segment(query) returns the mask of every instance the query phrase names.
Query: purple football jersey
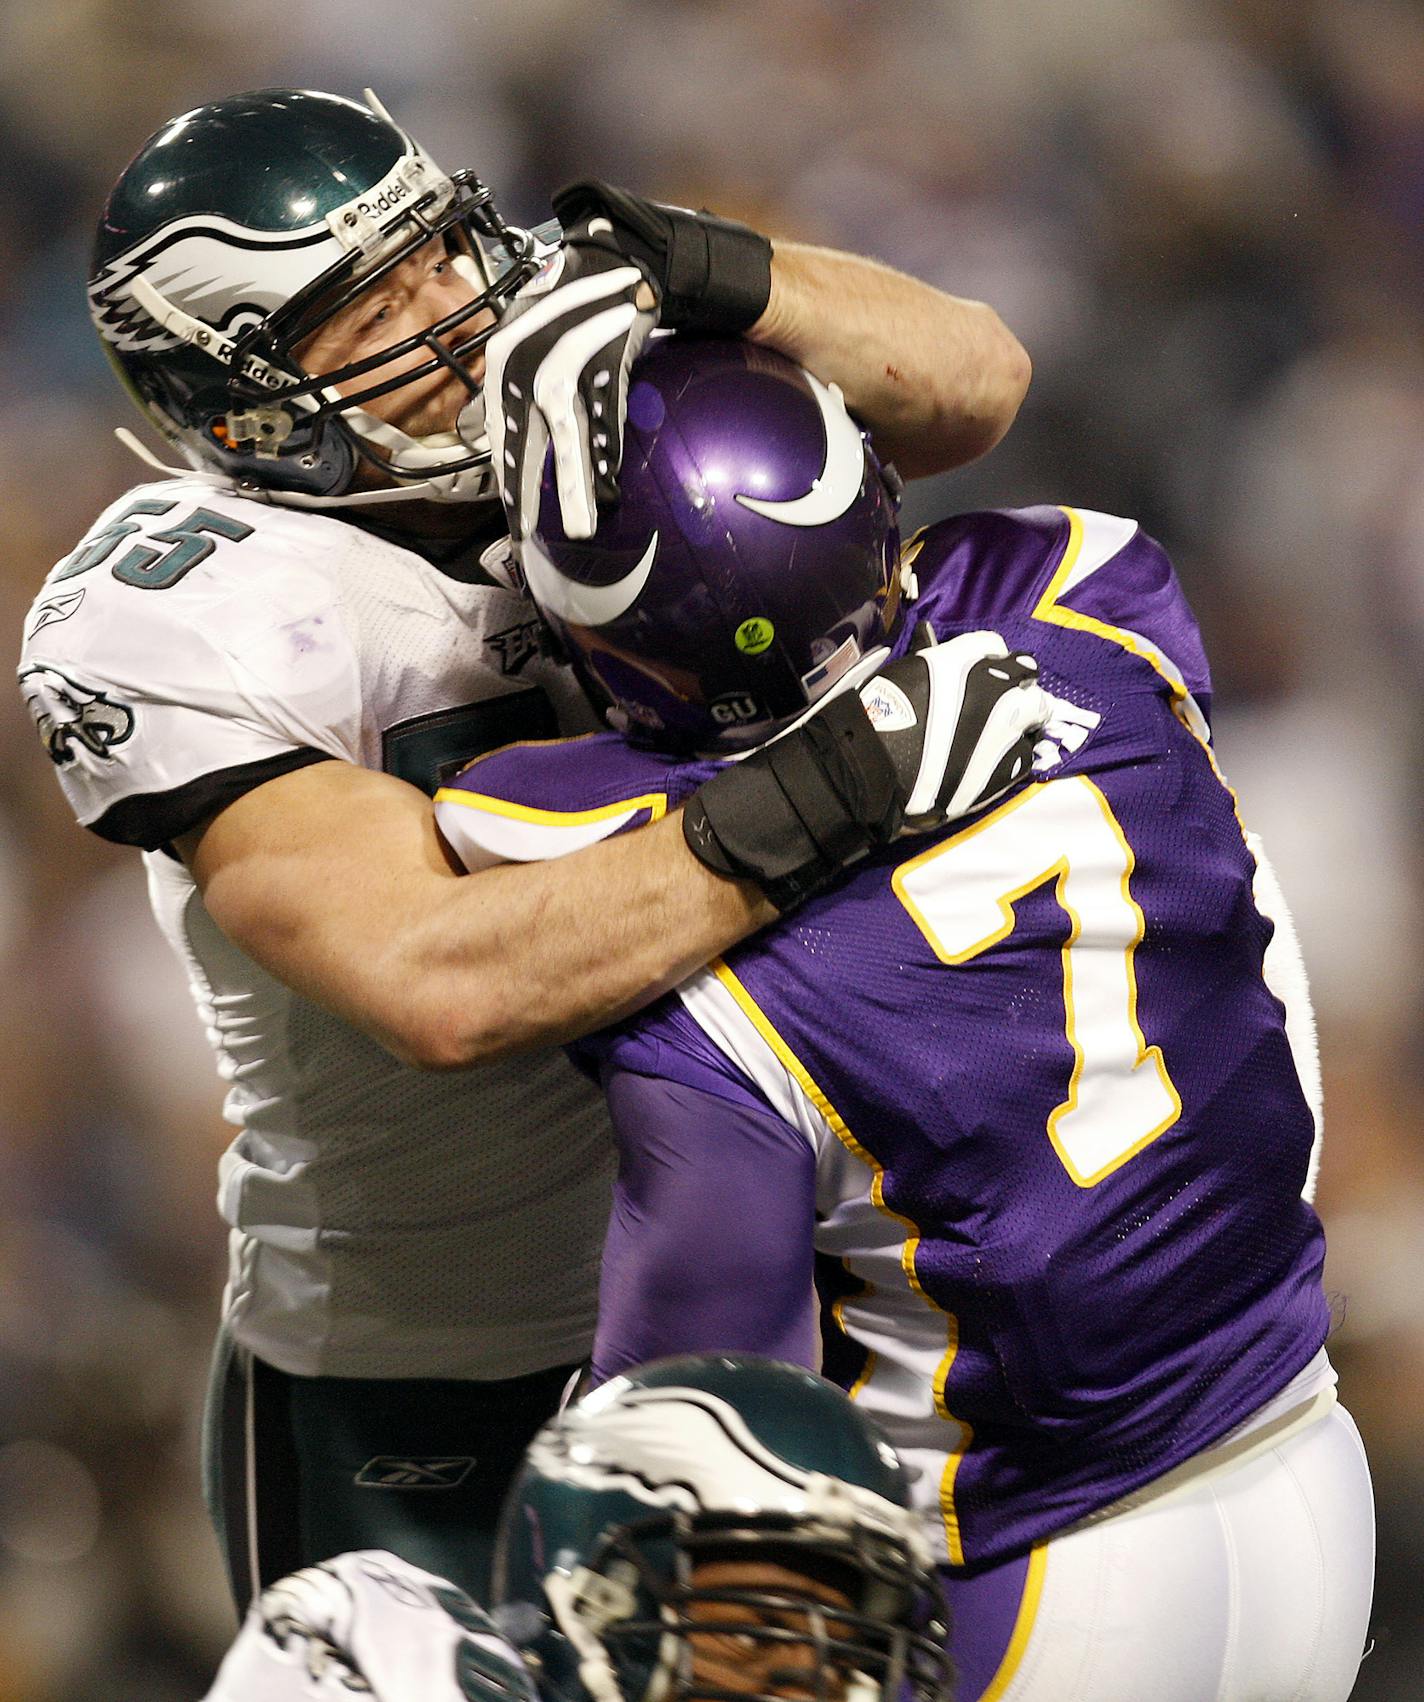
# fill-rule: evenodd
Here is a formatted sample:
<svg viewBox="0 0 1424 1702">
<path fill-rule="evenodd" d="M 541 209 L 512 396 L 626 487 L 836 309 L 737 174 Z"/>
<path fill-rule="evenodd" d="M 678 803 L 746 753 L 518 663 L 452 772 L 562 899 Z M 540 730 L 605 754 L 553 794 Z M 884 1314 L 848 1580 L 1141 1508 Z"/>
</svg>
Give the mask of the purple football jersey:
<svg viewBox="0 0 1424 1702">
<path fill-rule="evenodd" d="M 1163 551 L 1130 522 L 1058 508 L 959 515 L 912 541 L 918 614 L 942 637 L 987 625 L 1035 656 L 1058 709 L 1036 754 L 1034 780 L 979 816 L 887 851 L 639 1017 L 583 1045 L 611 1084 L 623 1072 L 675 1082 L 725 1098 L 729 1132 L 751 1097 L 785 1126 L 788 1176 L 807 1145 L 815 1154 L 815 1199 L 805 1227 L 839 1270 L 827 1362 L 921 1471 L 924 1504 L 949 1562 L 969 1567 L 1007 1559 L 1173 1468 L 1251 1415 L 1315 1355 L 1327 1334 L 1320 1223 L 1303 1197 L 1315 1126 L 1262 960 L 1273 929 L 1253 900 L 1254 857 L 1208 745 L 1209 678 L 1197 626 Z M 598 738 L 483 758 L 455 786 L 502 802 L 542 831 L 564 814 L 628 827 L 677 804 L 707 771 Z M 768 1205 L 741 1179 L 744 1210 L 717 1218 L 718 1236 L 753 1247 Z M 637 1143 L 654 1139 L 648 1095 L 628 1095 L 640 1114 L 618 1121 L 627 1178 L 637 1174 Z M 677 1351 L 682 1307 L 666 1306 L 660 1350 Z M 700 1140 L 712 1202 L 720 1156 L 712 1136 Z M 762 1129 L 765 1174 L 775 1188 L 778 1160 Z"/>
</svg>

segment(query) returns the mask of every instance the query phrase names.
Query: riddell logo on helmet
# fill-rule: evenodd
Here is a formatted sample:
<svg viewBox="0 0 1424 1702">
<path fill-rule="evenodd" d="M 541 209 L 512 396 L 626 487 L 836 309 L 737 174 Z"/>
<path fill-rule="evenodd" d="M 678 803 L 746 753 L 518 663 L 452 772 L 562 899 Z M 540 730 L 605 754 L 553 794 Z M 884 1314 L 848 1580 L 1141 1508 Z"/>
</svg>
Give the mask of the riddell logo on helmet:
<svg viewBox="0 0 1424 1702">
<path fill-rule="evenodd" d="M 393 209 L 413 193 L 412 186 L 402 179 L 390 184 L 376 195 L 358 200 L 357 205 L 359 211 L 368 217 L 377 216 Z"/>
</svg>

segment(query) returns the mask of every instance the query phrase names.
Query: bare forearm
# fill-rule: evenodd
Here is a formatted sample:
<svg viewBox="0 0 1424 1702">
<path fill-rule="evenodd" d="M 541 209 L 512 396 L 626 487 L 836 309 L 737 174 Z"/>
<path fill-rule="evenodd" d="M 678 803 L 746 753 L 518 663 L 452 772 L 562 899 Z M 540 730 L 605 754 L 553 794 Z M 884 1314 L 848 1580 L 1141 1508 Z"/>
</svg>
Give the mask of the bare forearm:
<svg viewBox="0 0 1424 1702">
<path fill-rule="evenodd" d="M 680 815 L 548 864 L 518 864 L 459 875 L 438 834 L 428 798 L 389 776 L 333 761 L 297 770 L 254 789 L 179 844 L 216 925 L 274 977 L 363 1030 L 406 1062 L 433 1069 L 458 1068 L 589 1031 L 640 1006 L 773 917 L 774 909 L 754 887 L 718 878 L 693 856 L 682 839 Z"/>
<path fill-rule="evenodd" d="M 851 409 L 869 426 L 880 453 L 909 478 L 945 471 L 985 453 L 1008 431 L 1027 389 L 1032 370 L 1026 352 L 990 306 L 952 296 L 876 262 L 828 250 L 778 241 L 773 254 L 771 298 L 764 314 L 747 336 L 792 357 L 825 381 L 839 384 Z"/>
<path fill-rule="evenodd" d="M 456 1067 L 575 1037 L 635 1010 L 774 917 L 774 908 L 750 886 L 717 878 L 686 850 L 678 814 L 644 831 L 613 839 L 553 863 L 503 866 L 459 880 L 441 905 L 404 932 L 397 953 L 413 997 L 425 1010 L 419 1024 L 428 1054 L 416 1060 L 430 1067 Z"/>
</svg>

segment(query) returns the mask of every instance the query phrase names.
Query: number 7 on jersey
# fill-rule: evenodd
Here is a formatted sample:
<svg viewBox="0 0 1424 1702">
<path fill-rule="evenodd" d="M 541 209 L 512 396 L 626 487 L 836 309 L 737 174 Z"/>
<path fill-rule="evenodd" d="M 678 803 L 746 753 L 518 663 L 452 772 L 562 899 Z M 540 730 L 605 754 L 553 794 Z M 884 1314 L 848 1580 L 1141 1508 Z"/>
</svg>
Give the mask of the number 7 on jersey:
<svg viewBox="0 0 1424 1702">
<path fill-rule="evenodd" d="M 1147 1043 L 1138 1022 L 1134 953 L 1144 934 L 1144 915 L 1131 893 L 1134 856 L 1105 796 L 1088 778 L 1079 776 L 1031 785 L 984 819 L 897 869 L 893 889 L 943 964 L 965 969 L 1016 929 L 1015 903 L 1050 880 L 1071 927 L 1062 949 L 1065 1033 L 1074 1056 L 1066 1097 L 1049 1115 L 1046 1132 L 1070 1177 L 1081 1187 L 1092 1187 L 1172 1126 L 1181 1114 L 1181 1102 L 1158 1047 Z"/>
</svg>

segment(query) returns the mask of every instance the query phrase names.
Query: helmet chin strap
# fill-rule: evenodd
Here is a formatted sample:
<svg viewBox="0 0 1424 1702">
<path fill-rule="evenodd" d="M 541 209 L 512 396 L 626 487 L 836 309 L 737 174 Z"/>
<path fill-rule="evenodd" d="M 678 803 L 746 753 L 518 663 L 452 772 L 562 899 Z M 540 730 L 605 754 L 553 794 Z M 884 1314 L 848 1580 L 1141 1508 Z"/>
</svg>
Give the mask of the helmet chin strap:
<svg viewBox="0 0 1424 1702">
<path fill-rule="evenodd" d="M 439 469 L 448 462 L 467 459 L 472 452 L 488 451 L 488 440 L 484 433 L 484 398 L 475 397 L 460 410 L 454 430 L 415 437 L 359 407 L 344 408 L 341 415 L 359 437 L 386 450 L 389 473 L 403 481 L 411 477 L 418 481 L 379 493 L 375 500 L 396 500 L 416 495 L 435 501 L 467 502 L 497 495 L 497 487 L 489 462 L 442 476 Z M 333 502 L 349 501 L 350 497 L 326 499 Z M 369 500 L 368 493 L 352 493 Z"/>
<path fill-rule="evenodd" d="M 234 482 L 227 475 L 194 465 L 176 466 L 163 461 L 129 429 L 124 427 L 114 427 L 114 436 L 127 449 L 150 468 L 166 475 L 201 480 L 221 488 L 230 488 Z"/>
<path fill-rule="evenodd" d="M 442 476 L 440 466 L 488 449 L 483 395 L 475 395 L 459 410 L 455 430 L 415 437 L 358 407 L 342 408 L 342 416 L 359 436 L 387 451 L 387 466 L 401 484 L 331 496 L 263 487 L 263 498 L 280 505 L 319 510 L 417 500 L 464 503 L 497 497 L 497 485 L 489 462 Z M 124 446 L 156 471 L 171 475 L 201 478 L 222 488 L 242 483 L 240 477 L 192 466 L 178 467 L 162 462 L 129 429 L 120 427 L 114 433 Z M 310 409 L 317 404 L 303 396 L 291 400 Z M 340 402 L 340 393 L 331 388 L 323 392 L 327 399 Z"/>
<path fill-rule="evenodd" d="M 320 510 L 422 500 L 453 502 L 478 500 L 469 494 L 456 495 L 451 493 L 455 475 L 442 480 L 433 479 L 415 483 L 348 493 L 340 496 L 326 497 L 301 492 L 261 487 L 260 498 L 278 505 Z"/>
<path fill-rule="evenodd" d="M 163 475 L 204 481 L 220 489 L 234 490 L 276 505 L 318 510 L 420 500 L 469 502 L 496 495 L 488 468 L 470 469 L 468 473 L 328 497 L 264 486 L 252 489 L 233 476 L 194 465 L 175 465 L 162 460 L 128 428 L 116 427 L 113 434 L 138 460 Z M 486 489 L 472 488 L 476 480 L 486 480 Z"/>
</svg>

